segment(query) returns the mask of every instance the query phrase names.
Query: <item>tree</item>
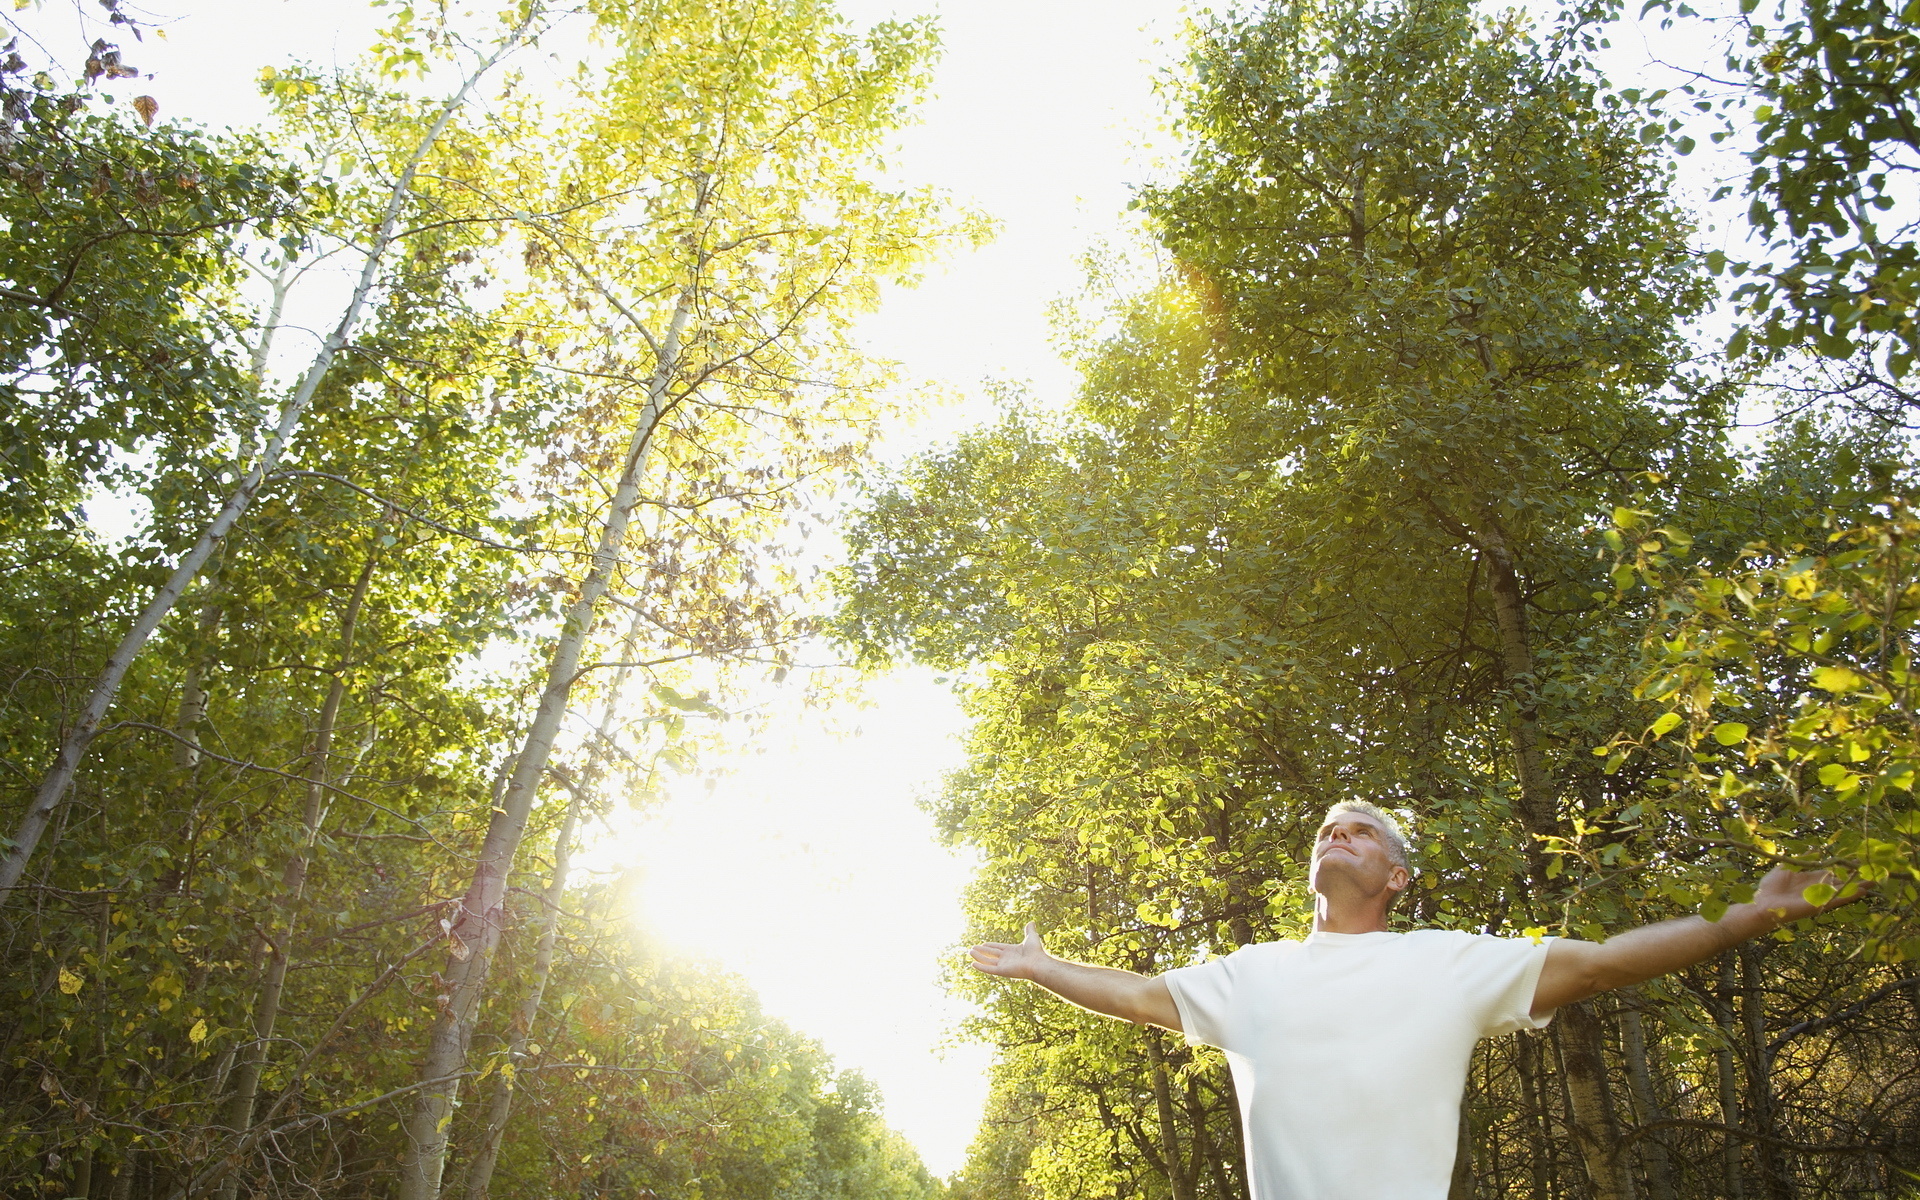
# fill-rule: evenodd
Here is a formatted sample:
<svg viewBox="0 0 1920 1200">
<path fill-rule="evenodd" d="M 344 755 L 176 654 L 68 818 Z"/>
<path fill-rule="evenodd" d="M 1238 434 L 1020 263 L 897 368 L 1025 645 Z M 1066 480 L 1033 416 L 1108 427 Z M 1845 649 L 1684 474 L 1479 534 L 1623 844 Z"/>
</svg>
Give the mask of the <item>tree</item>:
<svg viewBox="0 0 1920 1200">
<path fill-rule="evenodd" d="M 1411 812 L 1425 847 L 1410 922 L 1592 937 L 1709 899 L 1677 881 L 1714 852 L 1693 839 L 1702 813 L 1664 808 L 1662 786 L 1591 748 L 1659 716 L 1634 689 L 1647 673 L 1640 643 L 1658 599 L 1614 600 L 1601 539 L 1607 515 L 1649 491 L 1715 529 L 1695 544 L 1715 564 L 1803 515 L 1722 433 L 1741 380 L 1689 365 L 1682 325 L 1711 299 L 1635 104 L 1607 93 L 1566 47 L 1535 48 L 1517 25 L 1459 7 L 1286 4 L 1217 19 L 1200 30 L 1179 120 L 1193 147 L 1179 179 L 1140 195 L 1167 265 L 1092 321 L 1073 349 L 1085 383 L 1071 414 L 1057 423 L 1011 416 L 879 483 L 851 534 L 840 631 L 874 660 L 905 653 L 971 678 L 971 766 L 953 778 L 939 809 L 947 830 L 986 856 L 970 905 L 978 936 L 1003 938 L 1032 916 L 1078 958 L 1151 972 L 1298 928 L 1298 878 L 1326 803 L 1359 794 Z M 1804 1004 L 1845 1024 L 1849 1005 L 1897 979 L 1821 959 L 1819 935 L 1643 994 L 1643 1010 L 1604 1003 L 1564 1013 L 1550 1036 L 1488 1045 L 1474 1067 L 1455 1188 L 1618 1197 L 1677 1188 L 1849 1188 L 1874 1167 L 1869 1134 L 1844 1138 L 1854 1156 L 1802 1155 L 1780 1144 L 1847 1111 L 1847 1095 L 1774 1085 L 1783 1051 L 1861 1062 L 1845 1044 L 1798 1045 L 1769 1016 Z M 976 984 L 990 1037 L 1009 1049 L 995 1081 L 996 1115 L 1030 1141 L 1014 1157 L 993 1137 L 975 1149 L 993 1193 L 1233 1195 L 1233 1104 L 1218 1064 Z M 1873 1072 L 1890 1125 L 1911 1119 L 1911 1086 L 1897 1070 Z M 1638 1021 L 1634 1070 L 1612 1046 Z M 1735 860 L 1716 879 L 1721 897 L 1749 865 Z"/>
<path fill-rule="evenodd" d="M 324 340 L 311 365 L 285 401 L 260 450 L 197 539 L 187 548 L 108 658 L 80 714 L 65 733 L 55 757 L 20 820 L 5 858 L 0 861 L 0 906 L 10 898 L 119 691 L 126 674 L 271 475 L 333 363 L 358 324 L 410 198 L 414 177 L 481 77 L 521 41 L 541 12 L 536 2 L 463 80 L 403 161 L 362 258 L 358 280 L 337 324 Z"/>
<path fill-rule="evenodd" d="M 579 826 L 621 799 L 646 803 L 660 772 L 689 767 L 702 720 L 721 718 L 727 672 L 778 668 L 808 629 L 792 518 L 811 516 L 868 439 L 886 372 L 850 351 L 845 327 L 873 287 L 943 243 L 948 225 L 935 199 L 870 183 L 872 154 L 921 81 L 932 41 L 921 25 L 854 35 L 822 7 L 606 5 L 604 29 L 651 38 L 620 43 L 558 96 L 507 77 L 452 115 L 421 105 L 419 74 L 500 32 L 399 9 L 390 40 L 349 71 L 279 68 L 262 73 L 283 119 L 254 137 L 212 142 L 145 118 L 23 126 L 8 155 L 59 164 L 67 135 L 199 170 L 177 200 L 238 222 L 189 235 L 121 229 L 120 211 L 175 216 L 166 175 L 152 204 L 141 176 L 23 176 L 4 192 L 19 243 L 69 250 L 106 229 L 130 252 L 100 276 L 90 325 L 28 305 L 10 354 L 28 387 L 49 367 L 110 420 L 60 426 L 55 393 L 10 392 L 7 412 L 37 473 L 0 531 L 11 574 L 0 657 L 10 674 L 0 727 L 17 793 L 56 734 L 60 680 L 91 675 L 119 630 L 264 453 L 267 349 L 291 278 L 381 226 L 409 157 L 431 140 L 352 336 L 316 384 L 274 468 L 120 682 L 111 713 L 15 892 L 0 960 L 0 1154 L 8 1185 L 114 1200 L 385 1187 L 409 1148 L 400 1120 L 421 1094 L 417 1049 L 453 999 L 436 961 L 457 953 L 474 852 L 509 802 L 524 806 L 503 879 L 542 886 Z M 615 885 L 503 893 L 494 990 L 473 990 L 480 1043 L 462 1082 L 515 1073 L 516 1117 L 494 1129 L 483 1113 L 450 1125 L 461 1171 L 484 1148 L 504 1181 L 564 1177 L 584 1191 L 685 1185 L 755 1196 L 802 1185 L 831 1071 L 815 1047 L 761 1019 L 739 984 L 633 945 Z M 570 605 L 583 616 L 558 696 L 563 709 L 612 704 L 622 675 L 638 681 L 595 735 L 563 718 L 529 792 L 510 800 L 508 786 Z M 927 1180 L 877 1119 L 833 1131 L 873 1142 L 857 1184 L 919 1196 Z M 159 515 L 116 555 L 78 511 L 103 484 L 144 496 Z M 608 527 L 607 485 L 632 465 L 625 544 L 602 560 L 605 605 L 578 610 L 578 583 Z M 789 127 L 784 159 L 767 124 L 807 97 L 831 101 Z M 188 346 L 200 353 L 201 393 L 163 371 Z M 679 354 L 644 342 L 678 311 Z M 541 991 L 537 1025 L 514 1038 L 512 1016 Z M 764 81 L 753 65 L 763 50 L 785 66 Z"/>
<path fill-rule="evenodd" d="M 1483 860 L 1499 889 L 1472 907 L 1542 922 L 1553 886 L 1545 845 L 1579 801 L 1581 763 L 1554 753 L 1553 672 L 1591 673 L 1595 662 L 1568 661 L 1539 610 L 1588 605 L 1593 572 L 1579 563 L 1580 528 L 1634 470 L 1651 466 L 1679 437 L 1648 393 L 1667 384 L 1681 351 L 1675 325 L 1706 300 L 1685 248 L 1686 224 L 1663 197 L 1664 171 L 1578 72 L 1534 56 L 1514 24 L 1478 23 L 1467 8 L 1290 5 L 1216 23 L 1197 43 L 1195 82 L 1181 118 L 1196 147 L 1180 182 L 1144 192 L 1141 203 L 1200 294 L 1184 306 L 1207 330 L 1203 351 L 1176 350 L 1203 401 L 1173 409 L 1135 359 L 1152 355 L 1161 319 L 1148 314 L 1089 376 L 1087 412 L 1114 446 L 1096 451 L 1115 475 L 1139 477 L 1141 460 L 1190 462 L 1251 493 L 1288 523 L 1207 529 L 1155 496 L 1135 502 L 1153 552 L 1192 558 L 1192 571 L 1257 546 L 1266 579 L 1249 572 L 1245 618 L 1206 594 L 1214 646 L 1223 621 L 1242 641 L 1233 684 L 1197 686 L 1235 693 L 1272 732 L 1274 763 L 1377 759 L 1381 743 L 1413 750 L 1411 771 L 1377 767 L 1382 795 L 1439 794 L 1489 768 L 1512 781 L 1513 847 L 1523 854 L 1530 886 L 1510 892 L 1503 867 Z M 1602 1195 L 1627 1194 L 1616 1168 L 1605 1087 L 1587 1072 L 1573 1086 L 1589 1171 Z M 1291 720 L 1291 668 L 1345 675 L 1355 692 L 1317 721 Z M 1164 654 L 1130 650 L 1105 702 L 1133 710 Z M 1500 766 L 1487 737 L 1501 726 L 1508 761 Z M 1219 786 L 1188 768 L 1182 790 Z"/>
<path fill-rule="evenodd" d="M 623 49 L 576 119 L 557 124 L 566 148 L 529 143 L 523 177 L 545 189 L 485 197 L 482 215 L 512 215 L 531 226 L 528 265 L 541 277 L 564 280 L 557 299 L 586 316 L 584 324 L 531 293 L 524 318 L 536 342 L 572 324 L 582 335 L 570 347 L 604 383 L 583 397 L 597 421 L 625 431 L 617 448 L 586 441 L 563 452 L 616 479 L 604 515 L 592 515 L 592 554 L 560 621 L 537 707 L 477 856 L 476 871 L 450 930 L 449 1004 L 432 1031 L 422 1065 L 401 1194 L 411 1200 L 438 1195 L 455 1096 L 499 934 L 508 879 L 605 602 L 624 573 L 629 530 L 651 475 L 685 478 L 698 493 L 733 472 L 763 497 L 819 469 L 847 464 L 869 419 L 868 382 L 852 378 L 844 333 L 848 315 L 871 301 L 874 279 L 909 268 L 940 236 L 924 197 L 886 192 L 869 181 L 872 156 L 922 77 L 930 44 L 922 26 L 885 25 L 861 40 L 822 5 L 621 4 L 597 13 Z M 728 590 L 746 595 L 709 634 L 684 637 L 695 649 L 744 648 L 771 617 L 748 568 Z M 787 453 L 785 469 L 731 459 L 769 449 Z M 542 163 L 561 165 L 549 179 L 533 170 Z M 629 358 L 634 334 L 645 348 Z"/>
<path fill-rule="evenodd" d="M 1732 297 L 1753 319 L 1759 342 L 1773 352 L 1800 350 L 1835 359 L 1878 352 L 1895 381 L 1910 371 L 1920 340 L 1915 321 L 1916 285 L 1920 283 L 1920 250 L 1910 206 L 1912 173 L 1920 166 L 1920 113 L 1913 96 L 1920 74 L 1920 44 L 1912 14 L 1882 2 L 1777 4 L 1763 26 L 1757 0 L 1743 0 L 1745 43 L 1729 54 L 1728 66 L 1744 78 L 1752 100 L 1753 169 L 1746 183 L 1750 224 L 1769 244 L 1770 261 L 1737 264 L 1733 274 L 1753 276 L 1735 288 Z M 1748 340 L 1744 330 L 1730 349 L 1737 354 Z"/>
<path fill-rule="evenodd" d="M 1624 535 L 1640 534 L 1622 576 L 1657 588 L 1666 620 L 1649 632 L 1650 672 L 1640 691 L 1668 708 L 1637 739 L 1624 733 L 1604 749 L 1617 769 L 1636 755 L 1648 755 L 1665 803 L 1715 817 L 1711 831 L 1761 859 L 1838 864 L 1835 888 L 1880 887 L 1886 907 L 1849 914 L 1866 928 L 1865 957 L 1893 962 L 1920 958 L 1913 922 L 1919 893 L 1914 838 L 1920 819 L 1911 799 L 1917 757 L 1908 688 L 1916 603 L 1920 603 L 1909 545 L 1915 529 L 1904 498 L 1895 494 L 1868 520 L 1809 542 L 1748 543 L 1733 564 L 1674 574 L 1675 556 L 1690 557 L 1691 540 L 1672 531 L 1645 533 L 1632 513 Z M 1703 899 L 1712 905 L 1727 883 L 1710 877 L 1700 881 Z"/>
</svg>

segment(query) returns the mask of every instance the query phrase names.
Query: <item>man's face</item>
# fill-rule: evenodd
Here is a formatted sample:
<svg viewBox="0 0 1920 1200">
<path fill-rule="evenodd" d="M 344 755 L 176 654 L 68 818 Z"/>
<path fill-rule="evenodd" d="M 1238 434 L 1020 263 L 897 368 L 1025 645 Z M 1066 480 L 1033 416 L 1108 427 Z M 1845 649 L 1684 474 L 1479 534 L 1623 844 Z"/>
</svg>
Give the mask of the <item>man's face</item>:
<svg viewBox="0 0 1920 1200">
<path fill-rule="evenodd" d="M 1348 811 L 1333 814 L 1318 831 L 1310 867 L 1310 885 L 1315 892 L 1324 893 L 1343 882 L 1371 895 L 1389 886 L 1396 872 L 1405 872 L 1392 858 L 1388 832 L 1376 819 L 1366 813 Z"/>
</svg>

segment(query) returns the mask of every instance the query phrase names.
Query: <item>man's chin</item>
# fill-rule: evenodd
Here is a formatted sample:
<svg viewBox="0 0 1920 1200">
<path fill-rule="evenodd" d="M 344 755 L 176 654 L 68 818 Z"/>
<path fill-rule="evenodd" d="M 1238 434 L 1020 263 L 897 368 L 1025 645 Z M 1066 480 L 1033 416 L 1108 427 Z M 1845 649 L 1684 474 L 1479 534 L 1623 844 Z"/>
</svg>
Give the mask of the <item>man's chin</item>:
<svg viewBox="0 0 1920 1200">
<path fill-rule="evenodd" d="M 1370 881 L 1365 878 L 1357 862 L 1323 859 L 1316 863 L 1309 879 L 1309 889 L 1317 894 L 1326 894 L 1330 887 L 1337 889 L 1341 880 L 1345 880 L 1364 890 Z"/>
</svg>

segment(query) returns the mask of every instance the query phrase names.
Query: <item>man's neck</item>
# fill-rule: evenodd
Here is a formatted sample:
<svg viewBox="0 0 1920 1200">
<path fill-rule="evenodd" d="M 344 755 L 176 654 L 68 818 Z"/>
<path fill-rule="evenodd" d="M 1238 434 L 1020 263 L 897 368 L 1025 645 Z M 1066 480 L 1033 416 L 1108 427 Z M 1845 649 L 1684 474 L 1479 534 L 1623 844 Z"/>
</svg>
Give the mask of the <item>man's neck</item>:
<svg viewBox="0 0 1920 1200">
<path fill-rule="evenodd" d="M 1375 901 L 1360 903 L 1340 903 L 1340 898 L 1320 895 L 1316 897 L 1316 908 L 1313 926 L 1313 932 L 1352 934 L 1388 931 L 1386 909 Z"/>
</svg>

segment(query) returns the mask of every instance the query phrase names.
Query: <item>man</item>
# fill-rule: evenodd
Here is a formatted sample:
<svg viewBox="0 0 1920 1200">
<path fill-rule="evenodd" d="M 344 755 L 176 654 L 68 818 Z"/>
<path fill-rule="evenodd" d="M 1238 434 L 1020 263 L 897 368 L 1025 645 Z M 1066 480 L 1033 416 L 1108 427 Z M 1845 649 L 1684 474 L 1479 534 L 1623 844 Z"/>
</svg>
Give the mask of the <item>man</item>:
<svg viewBox="0 0 1920 1200">
<path fill-rule="evenodd" d="M 1308 879 L 1316 901 L 1312 933 L 1304 940 L 1249 945 L 1211 962 L 1151 977 L 1054 958 L 1030 922 L 1020 944 L 985 943 L 971 950 L 975 966 L 989 974 L 1029 980 L 1093 1012 L 1184 1033 L 1190 1041 L 1226 1050 L 1242 1108 L 1252 1200 L 1444 1200 L 1455 1155 L 1459 1107 L 1473 1044 L 1482 1037 L 1545 1026 L 1559 1006 L 1675 971 L 1818 910 L 1802 894 L 1828 876 L 1777 869 L 1764 877 L 1751 903 L 1733 906 L 1715 923 L 1691 916 L 1643 927 L 1598 944 L 1562 939 L 1509 938 L 1447 930 L 1387 931 L 1388 909 L 1413 880 L 1407 844 L 1394 818 L 1371 803 L 1351 801 L 1333 805 L 1316 837 Z"/>
</svg>

